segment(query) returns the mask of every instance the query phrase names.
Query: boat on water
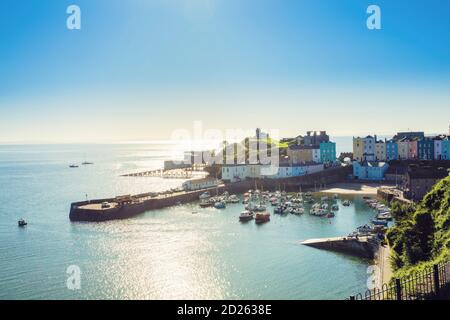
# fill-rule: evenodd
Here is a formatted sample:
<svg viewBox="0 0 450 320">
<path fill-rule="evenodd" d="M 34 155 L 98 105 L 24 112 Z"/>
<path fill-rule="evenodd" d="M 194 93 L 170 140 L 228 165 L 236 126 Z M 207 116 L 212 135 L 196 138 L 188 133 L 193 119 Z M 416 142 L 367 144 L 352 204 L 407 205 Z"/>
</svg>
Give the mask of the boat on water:
<svg viewBox="0 0 450 320">
<path fill-rule="evenodd" d="M 388 225 L 388 221 L 384 220 L 383 220 L 374 219 L 371 221 L 373 225 L 378 226 L 383 226 L 387 227 Z"/>
<path fill-rule="evenodd" d="M 377 215 L 376 219 L 379 220 L 384 220 L 388 221 L 393 220 L 393 218 L 390 212 L 381 212 Z"/>
<path fill-rule="evenodd" d="M 215 204 L 211 201 L 207 200 L 202 200 L 200 203 L 200 207 L 203 208 L 211 207 Z"/>
<path fill-rule="evenodd" d="M 348 200 L 344 200 L 342 204 L 345 206 L 350 206 L 351 202 Z"/>
<path fill-rule="evenodd" d="M 211 197 L 209 192 L 205 192 L 203 193 L 199 196 L 199 198 L 200 200 L 207 199 Z"/>
<path fill-rule="evenodd" d="M 219 201 L 214 203 L 214 207 L 217 209 L 225 209 L 226 207 L 226 203 L 223 201 Z"/>
<path fill-rule="evenodd" d="M 19 221 L 18 219 L 18 225 L 19 227 L 23 227 L 27 225 L 27 223 L 24 219 L 20 219 Z"/>
<path fill-rule="evenodd" d="M 84 161 L 82 164 L 83 165 L 92 165 L 95 163 L 91 162 Z"/>
<path fill-rule="evenodd" d="M 259 212 L 261 213 L 256 213 L 255 218 L 255 223 L 260 224 L 265 223 L 269 221 L 270 221 L 270 214 L 267 212 Z"/>
<path fill-rule="evenodd" d="M 77 168 L 80 166 L 73 164 L 68 166 L 71 168 Z"/>
<path fill-rule="evenodd" d="M 246 210 L 242 212 L 241 213 L 239 217 L 239 221 L 244 222 L 246 222 L 251 220 L 255 217 L 254 216 L 253 212 Z"/>
<path fill-rule="evenodd" d="M 331 207 L 331 210 L 336 211 L 340 210 L 339 209 L 339 206 L 337 204 L 333 204 Z"/>
<path fill-rule="evenodd" d="M 300 208 L 295 208 L 291 210 L 291 213 L 295 215 L 300 215 L 304 213 L 304 208 L 302 208 L 298 207 Z"/>
</svg>

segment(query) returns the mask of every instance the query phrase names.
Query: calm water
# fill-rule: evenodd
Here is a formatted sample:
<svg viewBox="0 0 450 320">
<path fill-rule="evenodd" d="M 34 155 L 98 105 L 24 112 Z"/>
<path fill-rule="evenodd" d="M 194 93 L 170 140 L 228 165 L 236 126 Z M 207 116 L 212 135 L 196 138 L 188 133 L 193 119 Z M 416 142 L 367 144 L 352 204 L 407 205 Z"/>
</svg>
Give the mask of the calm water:
<svg viewBox="0 0 450 320">
<path fill-rule="evenodd" d="M 155 178 L 122 178 L 119 174 L 147 169 L 158 168 L 171 153 L 168 147 L 157 145 L 109 145 L 105 146 L 60 145 L 56 146 L 0 146 L 0 299 L 241 299 L 341 299 L 356 291 L 364 291 L 367 278 L 366 270 L 369 262 L 339 254 L 314 249 L 299 245 L 299 241 L 311 238 L 346 235 L 358 226 L 366 223 L 373 215 L 359 198 L 355 198 L 355 206 L 341 207 L 335 219 L 325 219 L 308 216 L 285 216 L 273 215 L 270 223 L 258 226 L 253 223 L 239 224 L 238 217 L 242 204 L 230 205 L 225 210 L 201 209 L 195 204 L 148 212 L 132 219 L 98 224 L 70 223 L 68 216 L 70 203 L 85 198 L 107 197 L 122 194 L 162 190 L 181 185 L 182 180 L 166 180 Z M 73 291 L 66 288 L 66 270 L 71 264 L 81 267 L 81 290 Z M 69 163 L 93 160 L 96 165 L 70 169 Z M 17 221 L 21 216 L 30 223 L 24 230 L 17 227 Z"/>
</svg>

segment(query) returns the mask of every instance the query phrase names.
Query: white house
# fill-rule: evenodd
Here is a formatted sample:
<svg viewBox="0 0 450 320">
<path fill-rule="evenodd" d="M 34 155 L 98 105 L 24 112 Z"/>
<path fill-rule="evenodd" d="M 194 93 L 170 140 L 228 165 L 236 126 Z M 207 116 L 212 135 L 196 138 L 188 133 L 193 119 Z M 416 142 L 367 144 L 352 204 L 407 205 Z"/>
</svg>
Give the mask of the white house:
<svg viewBox="0 0 450 320">
<path fill-rule="evenodd" d="M 364 154 L 363 155 L 365 160 L 368 161 L 374 161 L 375 159 L 375 149 L 376 137 L 377 136 L 373 137 L 369 135 L 363 139 L 364 150 Z"/>
<path fill-rule="evenodd" d="M 237 165 L 224 165 L 222 168 L 222 180 L 229 182 L 237 182 L 245 180 L 249 175 L 248 170 L 248 166 L 245 164 L 239 164 Z"/>
<path fill-rule="evenodd" d="M 321 161 L 320 148 L 318 149 L 312 149 L 312 159 L 314 163 L 321 163 Z"/>
<path fill-rule="evenodd" d="M 201 189 L 210 188 L 215 187 L 219 185 L 219 180 L 212 178 L 207 177 L 207 178 L 189 180 L 183 183 L 182 186 L 184 190 L 189 191 L 193 191 Z"/>
</svg>

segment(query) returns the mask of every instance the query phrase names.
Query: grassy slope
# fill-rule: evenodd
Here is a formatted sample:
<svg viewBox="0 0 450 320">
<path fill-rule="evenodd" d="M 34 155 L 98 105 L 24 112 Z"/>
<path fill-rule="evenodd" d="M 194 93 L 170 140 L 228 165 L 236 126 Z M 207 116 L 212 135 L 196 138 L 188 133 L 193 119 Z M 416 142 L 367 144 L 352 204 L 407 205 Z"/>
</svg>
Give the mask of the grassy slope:
<svg viewBox="0 0 450 320">
<path fill-rule="evenodd" d="M 397 225 L 389 231 L 387 235 L 390 246 L 393 250 L 391 258 L 395 272 L 393 277 L 401 277 L 429 266 L 442 261 L 446 261 L 450 259 L 450 177 L 446 177 L 437 183 L 418 205 L 412 214 L 406 214 L 402 217 L 399 217 Z"/>
</svg>

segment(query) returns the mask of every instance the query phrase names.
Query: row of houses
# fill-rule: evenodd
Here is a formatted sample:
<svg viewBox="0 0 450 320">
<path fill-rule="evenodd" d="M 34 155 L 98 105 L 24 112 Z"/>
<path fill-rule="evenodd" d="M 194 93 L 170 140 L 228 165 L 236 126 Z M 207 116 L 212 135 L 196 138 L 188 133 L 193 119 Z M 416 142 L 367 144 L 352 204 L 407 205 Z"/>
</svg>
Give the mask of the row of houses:
<svg viewBox="0 0 450 320">
<path fill-rule="evenodd" d="M 254 164 L 238 164 L 234 165 L 222 165 L 222 181 L 227 182 L 239 182 L 248 179 L 279 179 L 297 177 L 318 172 L 324 170 L 324 164 L 315 164 L 291 166 L 292 165 L 281 165 L 277 166 Z"/>
<path fill-rule="evenodd" d="M 443 160 L 450 160 L 450 130 L 448 135 L 441 135 L 430 137 L 426 137 L 424 132 L 399 132 L 391 140 L 378 140 L 376 136 L 359 137 L 353 138 L 353 178 L 363 180 L 385 180 L 385 174 L 389 169 L 391 161 L 426 160 L 436 161 Z"/>
<path fill-rule="evenodd" d="M 450 160 L 450 129 L 448 135 L 443 134 L 438 136 L 426 137 L 424 132 L 400 132 L 391 139 L 378 140 L 377 136 L 353 137 L 353 159 L 360 162 L 367 161 L 380 161 L 403 160 Z"/>
</svg>

